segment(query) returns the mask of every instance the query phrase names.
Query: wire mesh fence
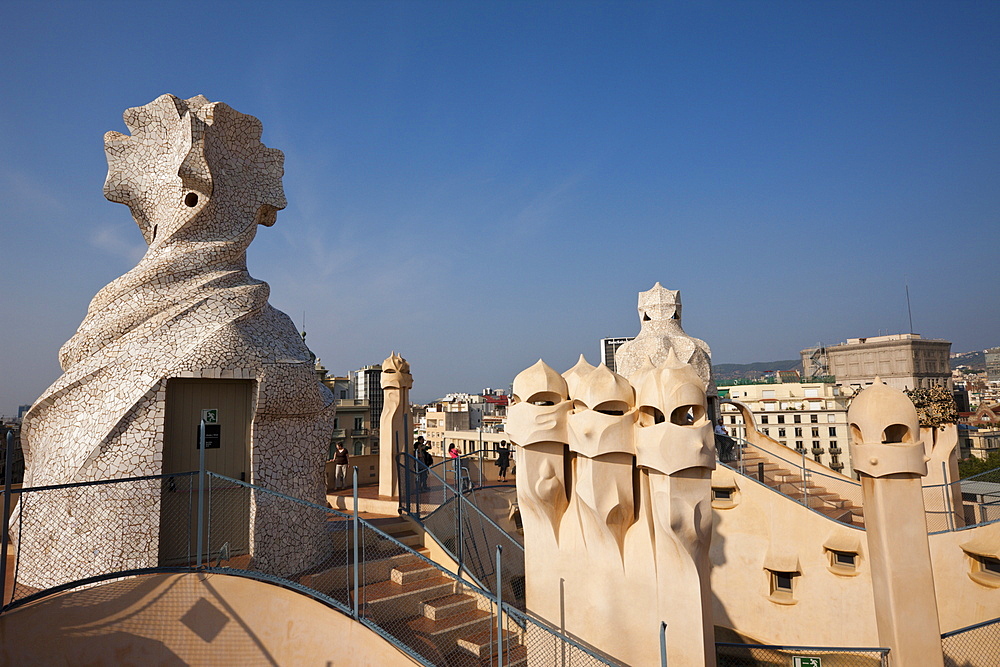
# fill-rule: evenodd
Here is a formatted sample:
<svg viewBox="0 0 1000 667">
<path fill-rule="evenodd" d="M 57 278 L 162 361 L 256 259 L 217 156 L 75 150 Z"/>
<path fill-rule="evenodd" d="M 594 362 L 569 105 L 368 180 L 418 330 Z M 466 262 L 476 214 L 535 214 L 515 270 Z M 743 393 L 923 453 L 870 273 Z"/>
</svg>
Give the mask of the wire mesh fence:
<svg viewBox="0 0 1000 667">
<path fill-rule="evenodd" d="M 924 486 L 924 500 L 927 516 L 928 531 L 932 533 L 959 530 L 963 528 L 990 523 L 1000 520 L 1000 469 L 996 469 L 947 484 Z"/>
<path fill-rule="evenodd" d="M 803 453 L 795 458 L 793 450 L 789 450 L 789 456 L 780 456 L 739 438 L 731 438 L 736 444 L 733 452 L 727 455 L 724 464 L 746 476 L 756 480 L 796 502 L 838 521 L 850 525 L 863 526 L 863 496 L 860 483 L 841 475 L 829 474 L 817 469 L 819 465 L 811 465 Z"/>
<path fill-rule="evenodd" d="M 10 601 L 20 600 L 40 591 L 54 588 L 86 578 L 139 569 L 177 564 L 191 558 L 192 535 L 190 518 L 194 504 L 194 474 L 153 476 L 119 480 L 23 489 L 17 492 L 17 504 L 11 517 L 10 534 L 13 551 L 13 590 Z"/>
<path fill-rule="evenodd" d="M 776 646 L 726 643 L 716 643 L 717 667 L 820 667 L 889 667 L 889 649 L 881 648 L 782 647 Z"/>
<path fill-rule="evenodd" d="M 508 586 L 501 584 L 500 602 L 493 594 L 453 574 L 358 517 L 208 472 L 202 485 L 195 473 L 23 489 L 14 522 L 14 596 L 5 609 L 33 594 L 147 571 L 196 569 L 254 577 L 300 590 L 352 616 L 425 665 L 524 665 L 528 655 L 542 656 L 533 664 L 598 665 L 615 664 L 521 613 L 502 597 Z"/>
<path fill-rule="evenodd" d="M 945 667 L 988 667 L 996 665 L 1000 662 L 1000 618 L 998 618 L 947 633 L 942 635 L 942 647 Z"/>
<path fill-rule="evenodd" d="M 460 493 L 464 481 L 460 459 L 437 466 L 428 467 L 408 454 L 401 454 L 399 469 L 404 500 L 401 504 L 449 554 L 461 568 L 461 572 L 469 575 L 477 585 L 497 594 L 496 564 L 493 555 L 498 545 L 502 547 L 500 590 L 504 598 L 520 610 L 525 608 L 524 561 L 523 545 L 484 513 L 475 501 L 477 491 L 469 485 Z M 439 474 L 450 470 L 460 486 L 456 487 Z"/>
</svg>

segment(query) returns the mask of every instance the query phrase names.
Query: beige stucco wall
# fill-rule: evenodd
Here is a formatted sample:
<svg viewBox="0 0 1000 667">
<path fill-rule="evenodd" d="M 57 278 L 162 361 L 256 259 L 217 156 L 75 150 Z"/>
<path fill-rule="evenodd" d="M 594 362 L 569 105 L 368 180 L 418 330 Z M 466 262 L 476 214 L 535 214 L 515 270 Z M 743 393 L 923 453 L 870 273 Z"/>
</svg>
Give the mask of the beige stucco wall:
<svg viewBox="0 0 1000 667">
<path fill-rule="evenodd" d="M 404 666 L 418 664 L 394 648 L 375 633 L 341 613 L 290 590 L 244 578 L 221 575 L 148 575 L 51 597 L 0 616 L 0 665 L 132 664 L 165 665 L 337 665 Z"/>
<path fill-rule="evenodd" d="M 734 506 L 728 509 L 715 508 L 711 550 L 714 617 L 716 625 L 736 629 L 742 634 L 766 643 L 789 645 L 878 646 L 870 566 L 866 559 L 865 531 L 838 523 L 789 500 L 753 481 L 720 467 L 713 474 L 713 487 L 737 487 Z M 842 543 L 857 542 L 860 550 L 856 576 L 845 576 L 831 573 L 829 553 L 823 547 L 833 540 Z M 778 570 L 798 570 L 793 583 L 793 605 L 771 601 L 768 567 Z"/>
<path fill-rule="evenodd" d="M 1000 522 L 959 531 L 930 535 L 929 537 L 941 631 L 947 632 L 1000 616 L 1000 577 L 993 578 L 997 588 L 975 582 L 970 574 L 973 570 L 972 558 L 963 551 L 962 545 L 971 545 L 980 550 L 990 549 L 994 558 L 1000 553 Z"/>
</svg>

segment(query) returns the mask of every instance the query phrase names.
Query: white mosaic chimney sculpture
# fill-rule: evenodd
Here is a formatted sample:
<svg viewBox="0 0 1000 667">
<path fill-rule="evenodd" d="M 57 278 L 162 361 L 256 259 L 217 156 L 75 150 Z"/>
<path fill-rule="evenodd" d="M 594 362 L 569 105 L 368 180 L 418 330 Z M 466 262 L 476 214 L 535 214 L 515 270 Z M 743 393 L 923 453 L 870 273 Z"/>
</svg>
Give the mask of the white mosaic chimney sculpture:
<svg viewBox="0 0 1000 667">
<path fill-rule="evenodd" d="M 672 349 L 681 362 L 691 364 L 705 383 L 710 395 L 714 396 L 715 386 L 712 378 L 711 351 L 708 344 L 683 332 L 681 320 L 682 303 L 679 290 L 664 289 L 658 281 L 649 291 L 638 293 L 638 309 L 641 326 L 638 336 L 620 346 L 615 353 L 616 371 L 628 379 L 649 359 L 653 365 L 662 364 Z"/>
<path fill-rule="evenodd" d="M 541 361 L 515 377 L 506 431 L 519 447 L 517 488 L 524 533 L 527 606 L 530 610 L 629 665 L 659 664 L 659 628 L 666 621 L 669 664 L 715 665 L 709 550 L 712 529 L 711 472 L 715 465 L 712 426 L 708 418 L 705 385 L 692 365 L 680 362 L 672 349 L 658 366 L 649 362 L 634 371 L 631 383 L 603 365 L 595 368 L 582 359 L 562 376 Z M 528 664 L 546 664 L 550 657 L 530 654 Z"/>
<path fill-rule="evenodd" d="M 109 131 L 104 140 L 109 168 L 104 190 L 108 199 L 128 206 L 149 248 L 137 266 L 98 292 L 77 332 L 62 348 L 59 355 L 64 374 L 37 400 L 24 420 L 22 435 L 26 461 L 25 487 L 162 473 L 166 386 L 171 377 L 254 380 L 248 481 L 302 499 L 324 503 L 323 463 L 331 434 L 334 408 L 332 394 L 317 381 L 310 353 L 288 317 L 268 304 L 269 286 L 249 276 L 245 254 L 259 224 L 270 226 L 286 203 L 282 186 L 283 154 L 260 143 L 261 121 L 200 96 L 185 100 L 165 94 L 145 106 L 128 109 L 123 115 L 131 136 Z M 48 550 L 53 568 L 71 570 L 76 557 L 121 564 L 136 553 L 134 567 L 150 566 L 143 555 L 156 552 L 159 482 L 142 507 L 150 525 L 127 527 L 130 542 L 103 537 L 126 531 L 125 516 L 89 519 L 77 500 L 63 502 L 53 494 L 44 525 L 26 526 L 23 534 Z M 249 540 L 256 557 L 286 564 L 309 556 L 290 552 L 301 545 L 288 544 L 289 520 L 255 506 Z M 54 572 L 50 581 L 35 581 L 40 587 L 59 580 L 61 572 Z M 25 512 L 26 522 L 42 515 Z"/>
<path fill-rule="evenodd" d="M 383 407 L 380 420 L 379 451 L 379 496 L 399 497 L 397 464 L 400 452 L 412 453 L 412 426 L 409 419 L 409 390 L 412 386 L 412 375 L 407 361 L 394 352 L 382 363 L 381 384 L 384 394 Z"/>
</svg>

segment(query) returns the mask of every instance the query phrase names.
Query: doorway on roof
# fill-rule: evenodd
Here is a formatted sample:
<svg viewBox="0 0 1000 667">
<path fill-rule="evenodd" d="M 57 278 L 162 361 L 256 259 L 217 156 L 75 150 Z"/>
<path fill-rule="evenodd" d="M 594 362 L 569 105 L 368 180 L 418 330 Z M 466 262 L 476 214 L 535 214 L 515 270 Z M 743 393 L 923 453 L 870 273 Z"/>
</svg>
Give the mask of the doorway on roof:
<svg viewBox="0 0 1000 667">
<path fill-rule="evenodd" d="M 171 378 L 167 384 L 163 438 L 163 474 L 168 475 L 198 471 L 200 424 L 203 419 L 206 423 L 205 470 L 242 482 L 250 482 L 250 436 L 253 411 L 254 380 Z M 234 481 L 206 476 L 202 517 L 202 562 L 245 556 L 249 551 L 251 489 Z M 171 476 L 163 478 L 161 491 L 159 565 L 191 564 L 197 561 L 198 526 L 198 474 L 184 476 Z"/>
</svg>

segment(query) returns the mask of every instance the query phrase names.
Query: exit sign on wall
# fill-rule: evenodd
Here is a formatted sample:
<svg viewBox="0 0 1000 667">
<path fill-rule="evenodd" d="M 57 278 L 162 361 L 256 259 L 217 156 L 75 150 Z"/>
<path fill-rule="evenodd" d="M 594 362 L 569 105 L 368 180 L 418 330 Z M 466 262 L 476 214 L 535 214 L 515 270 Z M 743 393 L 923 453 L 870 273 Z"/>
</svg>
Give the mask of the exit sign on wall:
<svg viewBox="0 0 1000 667">
<path fill-rule="evenodd" d="M 793 667 L 822 667 L 821 658 L 815 657 L 793 656 Z"/>
</svg>

